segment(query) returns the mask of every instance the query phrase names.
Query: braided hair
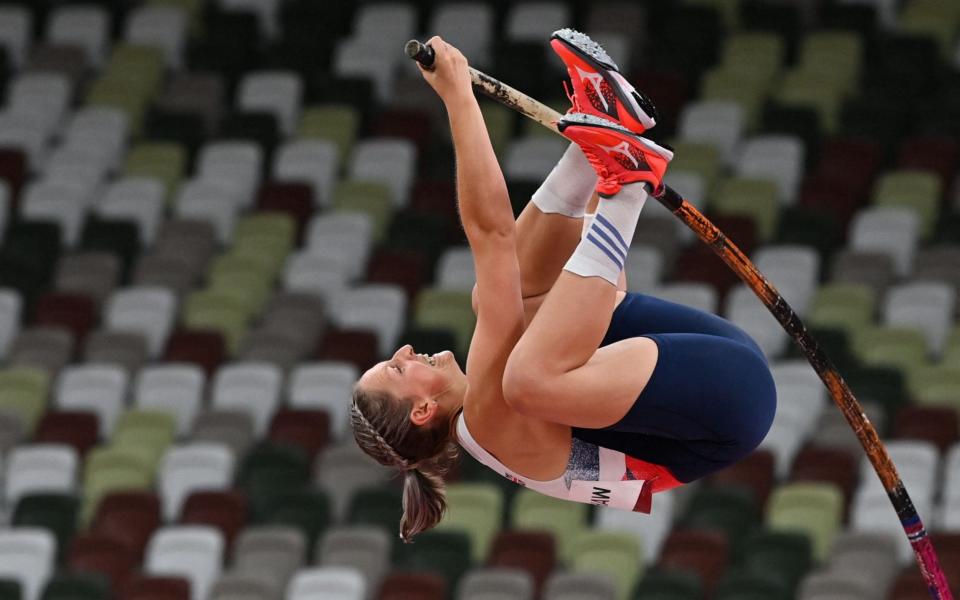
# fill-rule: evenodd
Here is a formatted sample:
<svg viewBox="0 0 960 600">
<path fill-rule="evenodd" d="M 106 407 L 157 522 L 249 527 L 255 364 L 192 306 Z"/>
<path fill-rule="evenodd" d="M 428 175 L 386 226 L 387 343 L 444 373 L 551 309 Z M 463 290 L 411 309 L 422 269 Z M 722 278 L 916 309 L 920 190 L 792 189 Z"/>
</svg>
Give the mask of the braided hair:
<svg viewBox="0 0 960 600">
<path fill-rule="evenodd" d="M 354 389 L 350 410 L 352 430 L 357 444 L 370 456 L 382 465 L 398 469 L 404 473 L 403 514 L 400 524 L 400 538 L 409 544 L 415 535 L 436 525 L 441 519 L 446 508 L 444 475 L 454 463 L 459 451 L 448 424 L 439 422 L 416 427 L 409 418 L 414 401 L 410 398 L 397 399 L 385 391 L 368 391 L 358 386 Z"/>
</svg>

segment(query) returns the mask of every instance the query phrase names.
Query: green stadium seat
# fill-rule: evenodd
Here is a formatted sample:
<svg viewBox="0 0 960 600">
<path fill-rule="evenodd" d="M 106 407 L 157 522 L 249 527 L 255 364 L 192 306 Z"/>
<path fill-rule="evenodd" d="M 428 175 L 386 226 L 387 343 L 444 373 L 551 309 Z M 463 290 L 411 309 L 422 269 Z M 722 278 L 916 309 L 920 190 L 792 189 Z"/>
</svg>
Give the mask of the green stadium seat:
<svg viewBox="0 0 960 600">
<path fill-rule="evenodd" d="M 447 328 L 454 332 L 457 340 L 457 353 L 465 357 L 469 347 L 476 321 L 472 308 L 471 294 L 467 292 L 429 288 L 421 291 L 416 300 L 413 319 L 415 325 L 426 328 Z"/>
<path fill-rule="evenodd" d="M 701 82 L 701 100 L 733 101 L 742 108 L 747 130 L 755 129 L 758 125 L 762 106 L 768 91 L 769 81 L 762 72 L 742 69 L 734 66 L 722 66 L 710 70 L 703 78 Z"/>
<path fill-rule="evenodd" d="M 863 58 L 863 41 L 857 34 L 848 31 L 828 30 L 808 33 L 801 44 L 799 63 L 804 71 L 828 69 L 831 81 L 846 91 L 853 91 L 858 81 Z"/>
<path fill-rule="evenodd" d="M 722 168 L 722 163 L 719 149 L 710 143 L 694 142 L 688 142 L 672 140 L 671 145 L 675 151 L 675 155 L 670 164 L 671 171 L 690 171 L 697 174 L 703 179 L 707 195 L 702 201 L 707 202 L 710 196 L 710 192 L 717 180 Z"/>
<path fill-rule="evenodd" d="M 158 90 L 164 71 L 164 64 L 162 52 L 158 47 L 136 45 L 120 42 L 114 46 L 105 70 L 108 74 L 117 76 L 127 83 L 131 91 L 152 95 Z"/>
<path fill-rule="evenodd" d="M 887 366 L 899 369 L 906 373 L 917 367 L 922 366 L 927 362 L 927 346 L 925 338 L 919 330 L 901 327 L 874 327 L 859 331 L 853 340 L 853 350 L 858 359 L 864 364 L 870 366 Z"/>
<path fill-rule="evenodd" d="M 23 600 L 23 597 L 20 583 L 14 579 L 6 578 L 0 578 L 0 600 Z"/>
<path fill-rule="evenodd" d="M 369 181 L 347 180 L 342 180 L 337 183 L 333 196 L 332 205 L 337 212 L 359 212 L 367 215 L 371 218 L 373 242 L 381 242 L 385 239 L 393 211 L 390 188 L 383 184 Z"/>
<path fill-rule="evenodd" d="M 767 526 L 774 531 L 795 531 L 803 533 L 810 538 L 814 559 L 819 561 L 825 558 L 835 535 L 839 531 L 842 519 L 843 507 L 843 493 L 836 485 L 823 483 L 803 482 L 785 484 L 774 491 L 769 502 L 766 519 Z"/>
<path fill-rule="evenodd" d="M 492 145 L 497 156 L 502 158 L 505 150 L 516 128 L 516 113 L 502 105 L 492 101 L 481 101 L 480 106 Z"/>
<path fill-rule="evenodd" d="M 759 519 L 759 512 L 752 491 L 747 488 L 736 485 L 701 487 L 691 499 L 682 521 L 684 526 L 691 529 L 703 529 L 719 531 L 725 535 L 733 552 L 736 553 L 743 539 L 756 529 Z"/>
<path fill-rule="evenodd" d="M 311 139 L 328 139 L 336 143 L 339 149 L 341 157 L 348 157 L 358 133 L 360 122 L 360 113 L 355 107 L 339 104 L 328 104 L 307 107 L 302 113 L 298 132 L 299 137 Z"/>
<path fill-rule="evenodd" d="M 108 580 L 104 575 L 90 572 L 62 572 L 53 576 L 48 582 L 39 600 L 110 600 L 112 597 Z"/>
<path fill-rule="evenodd" d="M 399 490 L 377 486 L 358 490 L 350 500 L 348 508 L 348 522 L 352 524 L 361 524 L 377 526 L 391 532 L 398 532 L 402 513 L 402 498 Z"/>
<path fill-rule="evenodd" d="M 952 407 L 960 411 L 960 366 L 947 363 L 933 366 L 925 366 L 914 369 L 908 375 L 908 387 L 911 397 L 917 404 L 929 406 L 939 406 Z"/>
<path fill-rule="evenodd" d="M 873 191 L 872 200 L 875 205 L 884 206 L 906 207 L 915 211 L 919 217 L 921 239 L 930 240 L 935 230 L 943 187 L 942 183 L 936 173 L 929 171 L 906 169 L 886 173 L 878 180 Z"/>
<path fill-rule="evenodd" d="M 252 266 L 256 262 L 251 260 L 240 260 L 253 268 L 241 269 L 232 264 L 228 267 L 223 266 L 214 274 L 210 274 L 206 291 L 211 294 L 229 298 L 232 303 L 241 308 L 242 312 L 250 318 L 261 313 L 271 292 L 271 284 L 272 278 L 266 277 L 262 274 L 263 266 Z"/>
<path fill-rule="evenodd" d="M 152 450 L 144 450 L 135 446 L 101 446 L 91 450 L 86 457 L 83 480 L 84 505 L 82 511 L 82 519 L 85 523 L 92 515 L 100 499 L 109 492 L 120 491 L 145 490 L 150 488 L 153 482 L 156 465 Z"/>
<path fill-rule="evenodd" d="M 801 579 L 812 568 L 811 547 L 810 538 L 801 533 L 765 531 L 754 535 L 745 542 L 740 561 L 743 570 L 750 573 L 775 577 L 785 585 L 788 591 L 793 590 Z"/>
<path fill-rule="evenodd" d="M 0 412 L 6 413 L 18 419 L 27 433 L 32 432 L 44 409 L 50 385 L 50 374 L 42 369 L 31 367 L 9 367 L 0 371 Z"/>
<path fill-rule="evenodd" d="M 793 596 L 784 584 L 776 578 L 761 574 L 733 571 L 726 574 L 719 584 L 716 592 L 713 597 L 716 600 L 791 600 Z"/>
<path fill-rule="evenodd" d="M 479 563 L 486 557 L 493 539 L 501 527 L 503 521 L 504 499 L 501 490 L 497 485 L 489 483 L 462 483 L 450 483 L 446 488 L 447 511 L 437 527 L 437 531 L 457 531 L 467 534 L 471 542 L 471 555 L 474 562 Z"/>
<path fill-rule="evenodd" d="M 13 526 L 37 527 L 49 530 L 57 541 L 56 547 L 61 555 L 65 553 L 76 530 L 80 504 L 80 500 L 75 496 L 69 494 L 47 493 L 36 493 L 23 496 L 19 499 L 13 511 L 11 522 Z"/>
<path fill-rule="evenodd" d="M 949 60 L 955 48 L 956 34 L 960 21 L 960 11 L 955 3 L 932 0 L 914 0 L 905 4 L 898 20 L 898 27 L 902 31 L 933 38 L 939 46 L 943 57 Z"/>
<path fill-rule="evenodd" d="M 632 596 L 633 600 L 703 600 L 704 596 L 703 585 L 699 577 L 691 571 L 676 569 L 667 569 L 656 568 L 647 571 L 642 579 L 638 584 Z"/>
<path fill-rule="evenodd" d="M 282 494 L 270 499 L 263 508 L 262 522 L 270 524 L 287 525 L 294 527 L 303 533 L 308 549 L 308 555 L 312 554 L 312 549 L 314 545 L 320 538 L 331 522 L 331 504 L 330 499 L 324 492 L 317 490 L 302 490 Z"/>
<path fill-rule="evenodd" d="M 108 71 L 95 80 L 88 89 L 86 96 L 86 104 L 92 106 L 100 106 L 119 109 L 126 115 L 130 129 L 135 135 L 140 133 L 147 107 L 150 101 L 150 93 L 145 89 L 137 87 L 129 82 L 120 74 Z"/>
<path fill-rule="evenodd" d="M 455 589 L 460 579 L 471 568 L 471 559 L 470 540 L 466 534 L 452 531 L 428 531 L 418 535 L 413 543 L 400 546 L 396 563 L 404 570 L 414 572 L 431 572 L 442 576 L 448 583 L 449 589 Z"/>
<path fill-rule="evenodd" d="M 821 328 L 835 328 L 853 335 L 869 327 L 873 321 L 876 308 L 876 291 L 864 284 L 850 283 L 830 283 L 820 287 L 816 292 L 807 321 L 810 325 Z"/>
<path fill-rule="evenodd" d="M 285 495 L 304 490 L 310 479 L 310 465 L 306 454 L 298 448 L 265 442 L 254 447 L 243 460 L 238 471 L 237 486 L 247 494 L 250 502 L 251 511 L 255 519 L 263 518 L 268 508 L 276 501 Z"/>
<path fill-rule="evenodd" d="M 202 330 L 206 329 L 215 331 L 224 337 L 229 354 L 235 355 L 246 332 L 249 318 L 249 306 L 242 299 L 221 290 L 205 290 L 192 293 L 187 299 L 183 315 L 183 323 L 187 328 Z"/>
<path fill-rule="evenodd" d="M 730 34 L 726 39 L 723 50 L 722 63 L 727 68 L 738 69 L 754 73 L 768 83 L 774 79 L 782 67 L 785 56 L 785 47 L 783 39 L 775 33 L 755 31 Z"/>
<path fill-rule="evenodd" d="M 557 542 L 558 554 L 562 561 L 569 562 L 572 557 L 573 544 L 578 535 L 587 525 L 588 506 L 583 504 L 568 502 L 540 494 L 531 490 L 523 489 L 514 498 L 511 513 L 512 528 L 524 530 L 544 530 L 552 533 Z"/>
<path fill-rule="evenodd" d="M 758 238 L 762 243 L 772 239 L 776 231 L 779 214 L 778 194 L 776 185 L 773 181 L 734 177 L 721 181 L 717 194 L 709 206 L 719 214 L 726 216 L 744 216 L 753 219 Z"/>
<path fill-rule="evenodd" d="M 156 178 L 163 182 L 169 199 L 176 193 L 187 166 L 187 154 L 185 148 L 178 144 L 167 142 L 143 142 L 134 145 L 127 155 L 123 171 L 126 176 L 135 176 Z"/>
<path fill-rule="evenodd" d="M 176 419 L 171 413 L 164 411 L 140 410 L 129 410 L 121 415 L 114 429 L 111 443 L 117 447 L 130 446 L 150 450 L 157 462 L 176 436 Z"/>
<path fill-rule="evenodd" d="M 615 580 L 619 599 L 626 599 L 642 574 L 644 563 L 643 551 L 636 536 L 631 534 L 593 530 L 585 530 L 573 540 L 571 554 L 572 558 L 570 566 L 572 570 L 581 572 L 607 574 Z"/>
<path fill-rule="evenodd" d="M 778 230 L 776 236 L 776 244 L 796 244 L 810 246 L 816 249 L 821 257 L 821 261 L 825 263 L 829 255 L 836 247 L 841 237 L 836 219 L 829 212 L 806 206 L 792 206 L 781 209 Z"/>
<path fill-rule="evenodd" d="M 843 371 L 844 378 L 855 395 L 861 403 L 870 402 L 881 406 L 888 422 L 908 400 L 906 373 L 895 367 L 885 366 L 850 366 Z"/>
<path fill-rule="evenodd" d="M 830 133 L 834 132 L 838 129 L 840 111 L 843 99 L 843 90 L 827 76 L 820 73 L 816 70 L 811 71 L 795 69 L 787 73 L 774 93 L 774 97 L 781 105 L 812 108 L 817 114 L 821 132 Z"/>
</svg>

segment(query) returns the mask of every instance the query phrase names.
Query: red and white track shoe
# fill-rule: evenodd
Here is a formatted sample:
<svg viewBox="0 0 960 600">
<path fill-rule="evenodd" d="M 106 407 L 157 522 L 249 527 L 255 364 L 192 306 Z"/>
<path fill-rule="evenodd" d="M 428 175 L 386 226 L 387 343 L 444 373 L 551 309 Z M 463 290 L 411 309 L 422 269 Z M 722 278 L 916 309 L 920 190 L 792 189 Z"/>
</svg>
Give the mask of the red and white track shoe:
<svg viewBox="0 0 960 600">
<path fill-rule="evenodd" d="M 635 89 L 619 72 L 619 67 L 600 45 L 584 34 L 568 28 L 553 32 L 550 45 L 565 63 L 573 89 L 571 96 L 573 107 L 572 112 L 588 114 L 617 122 L 634 133 L 641 134 L 655 125 L 657 117 L 656 109 L 650 99 Z"/>
<path fill-rule="evenodd" d="M 557 126 L 561 133 L 579 146 L 596 171 L 599 178 L 596 190 L 601 196 L 608 197 L 618 193 L 623 185 L 635 183 L 648 183 L 652 192 L 659 190 L 668 164 L 673 157 L 672 151 L 634 133 L 614 122 L 588 114 L 574 113 L 563 116 Z"/>
</svg>

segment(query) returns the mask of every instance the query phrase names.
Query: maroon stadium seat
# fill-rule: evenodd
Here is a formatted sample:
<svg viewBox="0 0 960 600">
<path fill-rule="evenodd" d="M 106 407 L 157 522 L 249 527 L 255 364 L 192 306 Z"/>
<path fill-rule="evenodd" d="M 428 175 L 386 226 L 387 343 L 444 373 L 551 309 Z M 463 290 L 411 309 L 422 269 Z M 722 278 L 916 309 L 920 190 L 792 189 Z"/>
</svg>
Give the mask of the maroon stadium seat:
<svg viewBox="0 0 960 600">
<path fill-rule="evenodd" d="M 298 244 L 301 239 L 304 227 L 309 222 L 314 209 L 313 192 L 310 186 L 305 183 L 283 182 L 272 182 L 264 185 L 260 188 L 258 196 L 258 206 L 261 211 L 279 212 L 289 214 L 294 220 L 296 227 L 296 238 Z"/>
<path fill-rule="evenodd" d="M 246 523 L 248 519 L 248 512 L 246 496 L 242 492 L 233 490 L 223 491 L 194 491 L 187 497 L 181 510 L 180 523 L 209 525 L 220 530 L 224 537 L 225 547 L 229 549 L 235 536 Z"/>
<path fill-rule="evenodd" d="M 191 600 L 189 580 L 182 578 L 139 575 L 130 579 L 124 587 L 122 593 L 118 596 L 119 600 Z"/>
<path fill-rule="evenodd" d="M 212 375 L 224 360 L 226 353 L 224 337 L 216 331 L 206 330 L 179 329 L 172 334 L 168 341 L 164 361 L 169 362 L 185 362 L 197 364 L 203 368 L 208 375 Z"/>
<path fill-rule="evenodd" d="M 36 428 L 35 442 L 66 444 L 72 446 L 81 457 L 97 443 L 99 427 L 97 416 L 93 413 L 76 411 L 49 411 L 43 415 Z"/>
<path fill-rule="evenodd" d="M 790 481 L 809 481 L 830 483 L 835 485 L 844 493 L 845 509 L 849 506 L 858 481 L 858 457 L 843 449 L 812 446 L 807 446 L 800 451 L 794 461 L 790 476 Z"/>
<path fill-rule="evenodd" d="M 919 135 L 906 140 L 900 147 L 899 157 L 897 161 L 898 167 L 905 169 L 920 169 L 933 171 L 939 175 L 944 184 L 944 190 L 948 189 L 952 182 L 960 162 L 960 144 L 953 138 L 942 135 Z"/>
<path fill-rule="evenodd" d="M 150 537 L 161 524 L 161 509 L 159 497 L 151 492 L 124 491 L 110 493 L 103 497 L 97 506 L 90 530 L 113 538 L 125 544 L 134 556 L 141 556 Z"/>
<path fill-rule="evenodd" d="M 422 253 L 410 250 L 384 248 L 377 251 L 370 260 L 367 270 L 367 280 L 371 282 L 391 284 L 396 284 L 403 288 L 409 298 L 414 298 L 426 282 L 428 264 Z"/>
<path fill-rule="evenodd" d="M 499 533 L 492 543 L 487 562 L 488 566 L 520 569 L 527 572 L 533 577 L 538 595 L 547 578 L 556 566 L 556 550 L 554 538 L 548 533 L 529 531 L 504 530 Z"/>
<path fill-rule="evenodd" d="M 458 220 L 458 213 L 455 186 L 452 180 L 418 180 L 411 194 L 410 207 L 418 212 L 439 214 L 453 220 Z"/>
<path fill-rule="evenodd" d="M 758 507 L 763 508 L 772 490 L 775 479 L 774 468 L 774 458 L 770 450 L 758 449 L 740 461 L 711 475 L 709 481 L 714 484 L 726 486 L 731 485 L 737 485 L 749 489 L 753 494 Z"/>
<path fill-rule="evenodd" d="M 329 440 L 330 420 L 329 414 L 323 410 L 282 408 L 274 415 L 269 428 L 268 439 L 277 443 L 295 446 L 304 450 L 311 459 L 321 450 L 325 447 Z"/>
<path fill-rule="evenodd" d="M 91 572 L 103 574 L 108 580 L 113 590 L 122 589 L 127 579 L 137 566 L 137 559 L 123 543 L 107 535 L 96 533 L 85 533 L 72 538 L 66 561 L 69 570 Z"/>
<path fill-rule="evenodd" d="M 446 590 L 447 585 L 444 579 L 438 575 L 423 573 L 398 573 L 389 574 L 381 584 L 377 600 L 443 600 L 447 597 Z"/>
<path fill-rule="evenodd" d="M 723 262 L 711 249 L 702 244 L 698 244 L 683 251 L 678 257 L 674 270 L 673 279 L 679 282 L 695 282 L 709 284 L 715 288 L 721 301 L 731 287 L 740 281 L 736 274 L 730 269 Z"/>
<path fill-rule="evenodd" d="M 671 569 L 684 569 L 698 574 L 703 582 L 710 595 L 727 568 L 729 557 L 729 549 L 727 540 L 724 534 L 718 531 L 685 530 L 672 532 L 665 541 L 661 551 L 659 567 Z"/>
<path fill-rule="evenodd" d="M 27 162 L 25 154 L 21 150 L 5 147 L 0 148 L 0 178 L 6 181 L 10 187 L 12 199 L 16 199 L 20 190 L 27 176 Z"/>
<path fill-rule="evenodd" d="M 409 139 L 416 145 L 418 153 L 422 154 L 427 149 L 431 133 L 431 122 L 429 116 L 420 110 L 400 109 L 385 109 L 375 120 L 372 129 L 372 135 L 379 137 L 393 137 Z"/>
<path fill-rule="evenodd" d="M 69 329 L 78 342 L 82 343 L 87 334 L 97 324 L 97 307 L 93 299 L 82 294 L 49 292 L 38 299 L 34 314 L 34 323 L 38 325 L 46 325 L 61 326 Z"/>
<path fill-rule="evenodd" d="M 349 362 L 357 366 L 363 372 L 378 362 L 377 337 L 372 331 L 364 330 L 331 328 L 326 333 L 320 345 L 317 358 L 321 360 L 337 360 Z"/>
<path fill-rule="evenodd" d="M 957 413 L 953 408 L 947 407 L 923 406 L 906 406 L 897 414 L 894 424 L 894 436 L 898 438 L 928 441 L 934 444 L 943 452 L 958 440 L 958 422 Z"/>
</svg>

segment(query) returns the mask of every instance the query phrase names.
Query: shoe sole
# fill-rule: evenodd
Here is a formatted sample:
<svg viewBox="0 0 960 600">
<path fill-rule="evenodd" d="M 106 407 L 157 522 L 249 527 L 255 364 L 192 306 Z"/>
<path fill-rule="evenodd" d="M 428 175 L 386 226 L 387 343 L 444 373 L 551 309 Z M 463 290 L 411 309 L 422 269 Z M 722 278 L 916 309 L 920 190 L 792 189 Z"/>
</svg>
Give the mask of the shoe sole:
<svg viewBox="0 0 960 600">
<path fill-rule="evenodd" d="M 673 152 L 669 147 L 663 146 L 641 136 L 635 133 L 623 126 L 613 121 L 584 113 L 572 113 L 563 116 L 557 124 L 558 129 L 562 134 L 569 126 L 582 126 L 607 129 L 628 136 L 648 148 L 672 160 Z"/>
<path fill-rule="evenodd" d="M 624 90 L 621 81 L 611 75 L 611 71 L 622 79 L 618 66 L 600 45 L 585 34 L 569 28 L 565 28 L 555 31 L 550 38 L 557 40 L 592 67 L 601 75 L 614 92 L 621 104 L 630 112 L 632 117 L 647 129 L 652 128 L 656 123 L 658 117 L 656 109 L 652 101 L 638 90 L 634 89 L 637 98 L 630 97 Z M 634 103 L 639 110 L 640 114 L 634 109 Z"/>
</svg>

